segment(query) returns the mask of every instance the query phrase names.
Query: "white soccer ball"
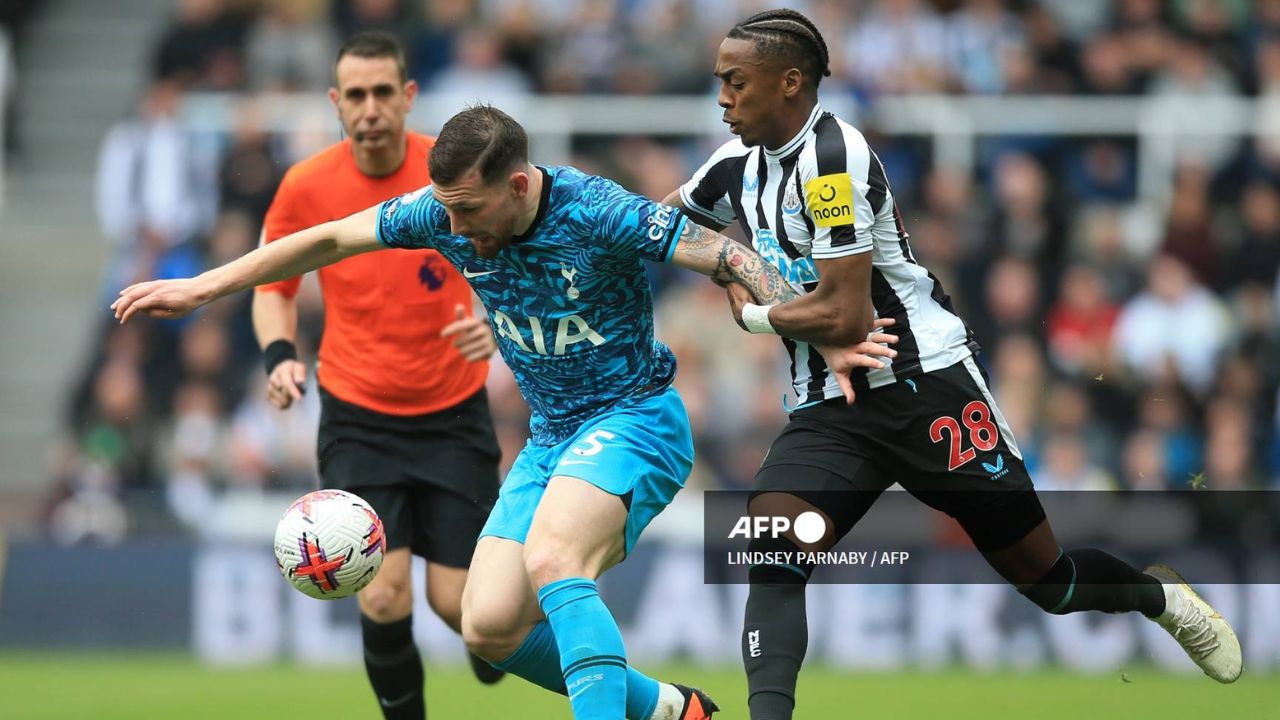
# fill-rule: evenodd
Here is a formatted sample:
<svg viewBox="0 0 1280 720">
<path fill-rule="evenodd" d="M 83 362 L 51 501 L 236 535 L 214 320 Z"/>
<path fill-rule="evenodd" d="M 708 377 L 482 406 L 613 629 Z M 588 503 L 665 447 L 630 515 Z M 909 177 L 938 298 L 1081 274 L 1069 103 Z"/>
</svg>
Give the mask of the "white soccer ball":
<svg viewBox="0 0 1280 720">
<path fill-rule="evenodd" d="M 274 543 L 278 569 L 293 586 L 310 597 L 321 599 L 336 599 L 349 597 L 368 585 L 381 567 L 386 547 L 382 521 L 368 504 L 358 496 L 341 490 L 325 489 L 306 494 L 288 506 L 277 526 Z"/>
</svg>

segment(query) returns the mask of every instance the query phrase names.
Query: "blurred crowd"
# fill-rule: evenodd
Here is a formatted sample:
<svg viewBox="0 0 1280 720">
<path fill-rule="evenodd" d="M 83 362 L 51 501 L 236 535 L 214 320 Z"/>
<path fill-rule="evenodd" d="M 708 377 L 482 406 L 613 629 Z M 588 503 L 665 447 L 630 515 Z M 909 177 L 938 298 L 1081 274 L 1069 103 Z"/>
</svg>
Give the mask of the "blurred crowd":
<svg viewBox="0 0 1280 720">
<path fill-rule="evenodd" d="M 842 96 L 865 108 L 879 96 L 909 93 L 1131 95 L 1164 96 L 1186 114 L 1222 98 L 1256 97 L 1265 119 L 1249 137 L 1199 137 L 1181 143 L 1166 197 L 1139 197 L 1134 136 L 984 138 L 972 176 L 933 166 L 928 140 L 861 124 L 885 164 L 918 258 L 942 281 L 980 341 L 997 398 L 1040 489 L 1280 488 L 1277 423 L 1280 239 L 1280 0 L 1024 0 L 851 1 L 786 2 L 814 18 L 830 45 L 833 76 L 823 81 L 824 97 Z M 100 290 L 104 301 L 135 280 L 189 275 L 253 249 L 264 213 L 287 166 L 335 139 L 311 132 L 268 133 L 249 117 L 216 138 L 192 135 L 177 118 L 186 92 L 324 91 L 338 40 L 360 29 L 383 29 L 399 35 L 410 50 L 409 71 L 428 93 L 464 92 L 500 104 L 505 96 L 547 93 L 704 94 L 714 110 L 711 70 L 716 45 L 734 22 L 772 3 L 725 0 L 177 0 L 171 25 L 156 41 L 152 79 L 134 114 L 107 133 L 100 159 L 98 212 L 113 253 Z M 279 413 L 264 401 L 263 373 L 244 294 L 214 304 L 191 319 L 113 325 L 104 314 L 99 348 L 71 394 L 64 442 L 48 507 L 48 527 L 60 540 L 115 539 L 149 526 L 198 527 L 221 497 L 313 488 L 316 393 L 299 408 Z M 721 290 L 695 275 L 654 267 L 659 335 L 680 359 L 679 385 L 694 421 L 699 457 L 691 487 L 745 488 L 781 424 L 790 395 L 783 349 L 776 339 L 746 335 L 731 322 Z M 682 183 L 723 137 L 661 142 L 640 136 L 574 142 L 575 164 L 658 199 Z M 501 361 L 495 361 L 489 388 L 507 466 L 526 438 L 527 411 Z M 309 280 L 300 298 L 302 351 L 313 359 L 322 321 L 318 292 Z"/>
</svg>

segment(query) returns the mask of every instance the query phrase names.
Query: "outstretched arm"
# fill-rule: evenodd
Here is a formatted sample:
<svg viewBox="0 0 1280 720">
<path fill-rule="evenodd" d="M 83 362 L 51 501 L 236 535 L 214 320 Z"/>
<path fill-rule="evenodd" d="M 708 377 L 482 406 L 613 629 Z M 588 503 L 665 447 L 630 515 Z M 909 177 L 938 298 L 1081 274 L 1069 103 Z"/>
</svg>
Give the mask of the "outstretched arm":
<svg viewBox="0 0 1280 720">
<path fill-rule="evenodd" d="M 757 302 L 764 305 L 782 304 L 800 296 L 782 276 L 779 271 L 753 250 L 730 238 L 691 222 L 686 222 L 673 251 L 671 262 L 677 265 L 708 276 L 720 284 L 739 283 L 751 292 Z"/>
<path fill-rule="evenodd" d="M 193 278 L 144 282 L 125 289 L 111 307 L 121 324 L 138 312 L 154 317 L 172 318 L 185 316 L 199 307 L 221 297 L 261 284 L 293 277 L 351 256 L 382 248 L 376 236 L 378 205 L 340 220 L 312 227 L 265 245 L 227 264 L 205 272 Z"/>
</svg>

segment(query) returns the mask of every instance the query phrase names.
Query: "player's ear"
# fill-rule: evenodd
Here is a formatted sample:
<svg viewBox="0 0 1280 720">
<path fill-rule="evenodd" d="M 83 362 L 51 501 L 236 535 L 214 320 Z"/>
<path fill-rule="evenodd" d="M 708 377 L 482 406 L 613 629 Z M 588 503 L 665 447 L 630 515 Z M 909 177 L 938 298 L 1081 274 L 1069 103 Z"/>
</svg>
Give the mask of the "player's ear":
<svg viewBox="0 0 1280 720">
<path fill-rule="evenodd" d="M 410 79 L 405 83 L 403 88 L 406 101 L 411 106 L 419 91 L 419 87 L 415 80 Z"/>
<path fill-rule="evenodd" d="M 328 96 L 335 109 L 338 108 L 339 95 L 338 91 L 336 87 L 330 87 L 328 91 Z"/>
<path fill-rule="evenodd" d="M 518 198 L 522 198 L 528 193 L 530 184 L 530 178 L 528 172 L 522 170 L 512 173 L 509 177 L 509 185 L 514 195 Z"/>
<path fill-rule="evenodd" d="M 789 98 L 798 95 L 802 88 L 803 84 L 803 74 L 799 69 L 793 67 L 784 71 L 782 79 L 783 95 Z"/>
</svg>

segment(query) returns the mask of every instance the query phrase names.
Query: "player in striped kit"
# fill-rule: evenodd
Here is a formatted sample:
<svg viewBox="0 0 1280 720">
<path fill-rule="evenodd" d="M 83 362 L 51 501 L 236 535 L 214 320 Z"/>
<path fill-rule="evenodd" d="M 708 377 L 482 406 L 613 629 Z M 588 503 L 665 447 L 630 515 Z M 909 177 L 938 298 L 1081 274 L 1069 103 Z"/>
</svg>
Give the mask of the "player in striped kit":
<svg viewBox="0 0 1280 720">
<path fill-rule="evenodd" d="M 735 139 L 724 145 L 665 203 L 683 208 L 694 220 L 717 230 L 736 220 L 757 249 L 804 296 L 775 306 L 757 304 L 745 288 L 729 285 L 730 304 L 745 330 L 779 334 L 792 360 L 794 389 L 800 401 L 756 476 L 751 513 L 770 516 L 816 510 L 827 520 L 827 534 L 814 544 L 794 538 L 753 541 L 753 549 L 768 551 L 825 550 L 847 533 L 895 480 L 923 502 L 954 517 L 994 568 L 1036 605 L 1055 615 L 1085 610 L 1140 611 L 1166 628 L 1205 672 L 1220 682 L 1233 682 L 1241 672 L 1240 646 L 1230 626 L 1171 570 L 1156 565 L 1144 572 L 1093 548 L 1064 551 L 1054 537 L 1013 437 L 973 356 L 979 347 L 937 279 L 913 258 L 907 233 L 881 163 L 857 129 L 822 109 L 816 96 L 820 79 L 829 74 L 826 44 L 814 24 L 795 10 L 776 10 L 759 13 L 734 27 L 720 47 L 715 72 L 721 83 L 718 101 Z M 777 720 L 792 717 L 796 680 L 807 644 L 804 589 L 815 567 L 764 565 L 753 568 L 742 643 L 752 720 Z M 895 335 L 897 355 L 884 368 L 851 367 L 848 355 L 823 357 L 813 345 L 847 347 L 890 320 L 884 331 Z"/>
</svg>

